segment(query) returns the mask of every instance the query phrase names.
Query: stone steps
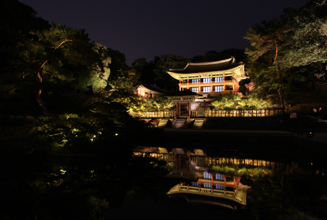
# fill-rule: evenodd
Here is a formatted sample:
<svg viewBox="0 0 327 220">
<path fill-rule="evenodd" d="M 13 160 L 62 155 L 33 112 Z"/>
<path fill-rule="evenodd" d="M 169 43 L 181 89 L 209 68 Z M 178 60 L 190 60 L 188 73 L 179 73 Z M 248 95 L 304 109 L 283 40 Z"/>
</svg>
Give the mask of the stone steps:
<svg viewBox="0 0 327 220">
<path fill-rule="evenodd" d="M 175 119 L 172 124 L 172 127 L 175 128 L 182 128 L 186 127 L 186 123 L 187 125 L 186 120 L 187 119 Z"/>
<path fill-rule="evenodd" d="M 204 119 L 195 119 L 193 126 L 193 128 L 199 129 L 202 128 L 204 121 Z"/>
<path fill-rule="evenodd" d="M 158 125 L 158 127 L 165 127 L 167 124 L 169 119 L 161 119 Z"/>
</svg>

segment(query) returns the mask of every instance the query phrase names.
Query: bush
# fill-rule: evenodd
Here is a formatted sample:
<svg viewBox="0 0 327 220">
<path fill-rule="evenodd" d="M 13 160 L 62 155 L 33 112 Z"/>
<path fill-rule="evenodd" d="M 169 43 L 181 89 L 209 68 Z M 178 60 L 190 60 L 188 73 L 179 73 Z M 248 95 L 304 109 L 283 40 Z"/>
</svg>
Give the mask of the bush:
<svg viewBox="0 0 327 220">
<path fill-rule="evenodd" d="M 271 108 L 273 105 L 272 100 L 268 99 L 262 97 L 262 94 L 256 93 L 250 93 L 247 98 L 242 98 L 240 95 L 236 94 L 228 94 L 222 95 L 216 100 L 211 103 L 215 108 L 216 110 L 220 110 L 224 109 L 228 110 L 235 109 L 262 109 Z"/>
</svg>

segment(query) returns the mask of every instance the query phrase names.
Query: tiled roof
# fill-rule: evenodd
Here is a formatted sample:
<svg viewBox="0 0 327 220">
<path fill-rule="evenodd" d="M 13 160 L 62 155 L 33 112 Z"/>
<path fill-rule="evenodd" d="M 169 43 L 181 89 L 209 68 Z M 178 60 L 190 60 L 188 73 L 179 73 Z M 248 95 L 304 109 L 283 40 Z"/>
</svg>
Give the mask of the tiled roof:
<svg viewBox="0 0 327 220">
<path fill-rule="evenodd" d="M 169 69 L 169 72 L 180 73 L 194 73 L 207 72 L 216 71 L 227 70 L 238 66 L 243 64 L 242 62 L 238 63 L 237 64 L 234 57 L 231 57 L 231 58 L 223 60 L 210 62 L 194 63 L 189 63 L 182 69 Z"/>
<path fill-rule="evenodd" d="M 167 91 L 166 96 L 203 96 L 196 93 L 189 91 L 179 91 L 177 92 L 168 92 Z"/>
<path fill-rule="evenodd" d="M 140 82 L 139 86 L 137 87 L 142 86 L 147 89 L 155 92 L 166 94 L 167 92 L 167 91 L 160 88 L 155 85 L 147 84 L 149 83 Z"/>
</svg>

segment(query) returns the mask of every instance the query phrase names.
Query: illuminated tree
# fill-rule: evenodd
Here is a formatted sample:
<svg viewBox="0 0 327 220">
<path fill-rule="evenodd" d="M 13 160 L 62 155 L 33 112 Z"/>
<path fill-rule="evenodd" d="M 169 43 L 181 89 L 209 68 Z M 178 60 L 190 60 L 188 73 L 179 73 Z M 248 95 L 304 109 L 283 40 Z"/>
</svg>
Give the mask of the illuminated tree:
<svg viewBox="0 0 327 220">
<path fill-rule="evenodd" d="M 158 96 L 154 98 L 149 98 L 146 100 L 145 101 L 146 111 L 161 111 L 166 108 L 171 108 L 175 106 L 175 105 L 172 99 L 160 96 Z"/>
<path fill-rule="evenodd" d="M 257 87 L 267 91 L 269 95 L 276 90 L 278 94 L 280 102 L 284 108 L 284 91 L 289 91 L 293 83 L 304 81 L 306 76 L 301 73 L 313 70 L 322 69 L 326 62 L 327 56 L 327 46 L 326 42 L 327 32 L 326 8 L 327 4 L 325 0 L 312 0 L 300 9 L 290 9 L 286 10 L 279 20 L 272 20 L 268 22 L 263 22 L 259 25 L 255 25 L 251 27 L 245 38 L 251 42 L 252 49 L 247 49 L 246 53 L 249 59 L 248 72 L 251 77 L 251 80 L 255 82 Z M 318 77 L 324 75 L 324 72 L 316 74 Z"/>
<path fill-rule="evenodd" d="M 97 43 L 91 43 L 90 40 L 83 30 L 77 30 L 53 23 L 51 27 L 46 29 L 36 30 L 29 32 L 29 37 L 16 42 L 16 47 L 17 59 L 11 61 L 11 68 L 7 65 L 6 72 L 1 75 L 0 81 L 4 88 L 3 95 L 9 96 L 16 93 L 20 93 L 24 96 L 34 94 L 35 99 L 43 114 L 48 114 L 51 112 L 45 100 L 49 97 L 60 93 L 65 90 L 67 96 L 67 91 L 76 92 L 77 90 L 84 91 L 91 89 L 96 92 L 106 87 L 108 78 L 110 73 L 109 67 L 110 59 L 105 53 L 107 49 L 103 46 Z M 48 101 L 54 100 L 52 98 L 48 99 Z"/>
<path fill-rule="evenodd" d="M 35 38 L 21 46 L 26 48 L 23 52 L 23 59 L 28 67 L 21 72 L 23 79 L 33 81 L 36 77 L 37 83 L 37 90 L 36 99 L 44 114 L 48 114 L 49 110 L 46 105 L 41 96 L 44 81 L 49 84 L 61 84 L 71 83 L 75 89 L 87 90 L 87 87 L 91 87 L 95 91 L 106 87 L 106 83 L 109 76 L 109 72 L 108 65 L 110 60 L 102 54 L 104 49 L 100 44 L 95 45 L 91 43 L 86 33 L 82 30 L 77 30 L 53 23 L 51 28 L 44 31 L 39 31 L 32 33 Z M 82 83 L 80 82 L 87 79 L 88 83 Z"/>
<path fill-rule="evenodd" d="M 301 67 L 305 67 L 312 64 L 315 68 L 319 67 L 321 63 L 326 63 L 327 59 L 327 45 L 326 41 L 327 37 L 327 2 L 324 0 L 315 0 L 308 3 L 308 4 L 301 8 L 297 10 L 291 10 L 292 14 L 288 21 L 292 28 L 288 35 L 289 47 L 281 63 L 284 68 Z"/>
<path fill-rule="evenodd" d="M 280 57 L 283 53 L 283 42 L 286 37 L 286 33 L 289 31 L 287 25 L 284 20 L 276 21 L 278 20 L 273 20 L 269 22 L 264 22 L 260 25 L 256 25 L 251 27 L 247 34 L 244 38 L 251 42 L 252 49 L 247 49 L 246 53 L 248 56 L 249 63 L 249 67 L 248 71 L 251 78 L 256 84 L 256 85 L 264 88 L 270 90 L 274 90 L 278 92 L 280 103 L 284 109 L 283 81 L 285 77 L 285 72 L 281 71 L 280 65 L 279 63 Z"/>
</svg>

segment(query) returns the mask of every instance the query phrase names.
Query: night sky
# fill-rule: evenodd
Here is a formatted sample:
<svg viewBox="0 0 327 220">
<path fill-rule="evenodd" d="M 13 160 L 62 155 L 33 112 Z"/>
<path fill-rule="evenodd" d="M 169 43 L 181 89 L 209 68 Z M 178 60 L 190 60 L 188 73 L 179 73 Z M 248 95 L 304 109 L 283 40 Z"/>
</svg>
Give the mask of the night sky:
<svg viewBox="0 0 327 220">
<path fill-rule="evenodd" d="M 264 0 L 213 0 L 209 1 L 205 0 L 123 0 L 41 0 L 19 0 L 25 4 L 31 6 L 39 16 L 50 22 L 54 21 L 61 24 L 78 29 L 85 29 L 92 41 L 97 41 L 109 47 L 125 54 L 129 66 L 135 59 L 145 57 L 148 61 L 153 60 L 155 55 L 176 54 L 187 58 L 191 58 L 196 55 L 202 55 L 209 50 L 215 50 L 219 52 L 223 50 L 232 48 L 243 49 L 251 46 L 244 38 L 250 26 L 258 23 L 262 20 L 269 20 L 273 18 L 278 18 L 286 7 L 300 8 L 309 0 L 276 0 L 272 1 Z"/>
</svg>

